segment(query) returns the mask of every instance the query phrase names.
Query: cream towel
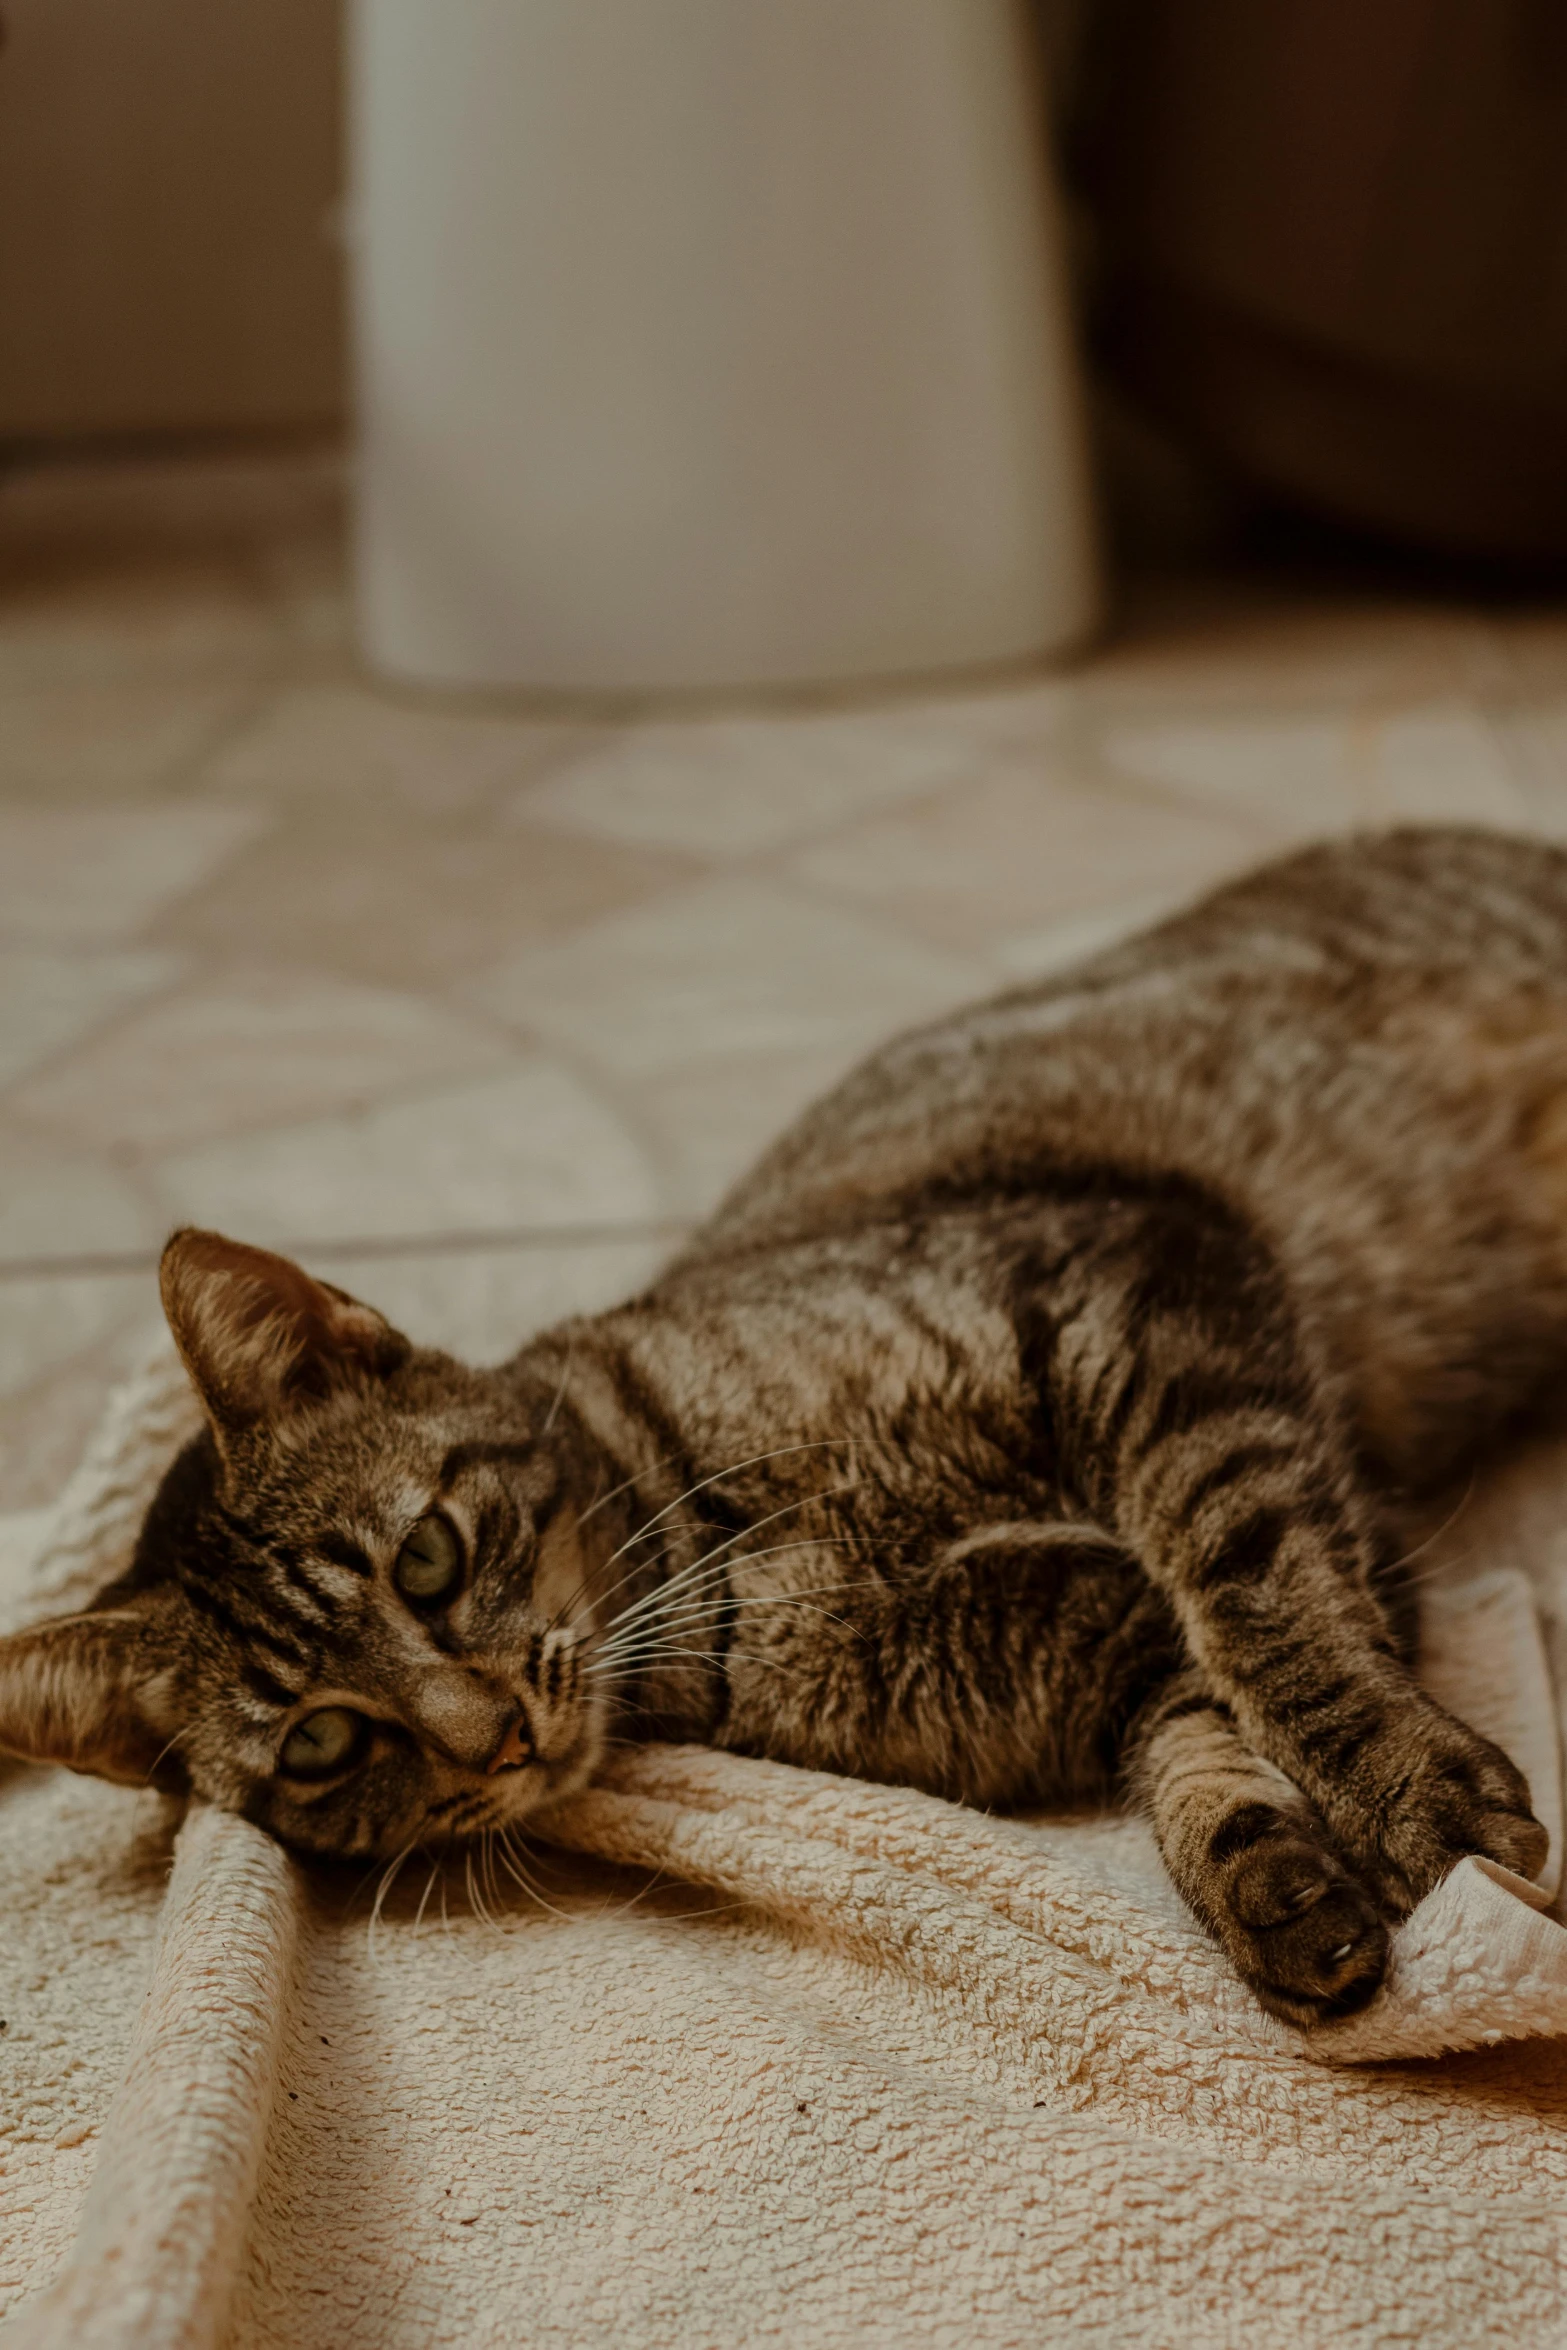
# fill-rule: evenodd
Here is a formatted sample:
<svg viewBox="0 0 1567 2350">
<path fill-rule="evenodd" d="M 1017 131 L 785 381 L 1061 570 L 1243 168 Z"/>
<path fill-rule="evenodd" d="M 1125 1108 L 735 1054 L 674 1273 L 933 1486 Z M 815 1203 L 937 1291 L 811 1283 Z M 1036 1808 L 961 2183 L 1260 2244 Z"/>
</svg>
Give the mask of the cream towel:
<svg viewBox="0 0 1567 2350">
<path fill-rule="evenodd" d="M 4 2212 L 12 2293 L 42 2283 L 80 2226 L 56 2281 L 8 2333 L 17 2345 L 238 2344 L 304 2350 L 423 2344 L 1013 2343 L 1546 2345 L 1566 2337 L 1567 2028 L 1567 1937 L 1545 1891 L 1466 1862 L 1400 1932 L 1388 1986 L 1364 2017 L 1306 2038 L 1264 2017 L 1185 1917 L 1136 1820 L 998 1821 L 915 1795 L 688 1748 L 636 1752 L 550 1823 L 573 1856 L 544 1864 L 543 1907 L 509 1884 L 474 1914 L 461 1878 L 394 1891 L 373 1940 L 350 1884 L 312 1879 L 245 1824 L 196 1808 L 183 1828 L 161 1923 L 152 1914 L 163 1805 L 57 1774 L 15 1773 L 7 1799 Z M 1507 1743 L 1527 1772 L 1561 1869 L 1561 1767 L 1547 1643 L 1560 1648 L 1567 1603 L 1567 1452 L 1546 1452 L 1499 1475 L 1427 1561 L 1426 1670 L 1445 1700 Z M 17 1591 L 16 1610 L 71 1604 L 113 1568 L 189 1408 L 163 1357 L 124 1395 Z"/>
</svg>

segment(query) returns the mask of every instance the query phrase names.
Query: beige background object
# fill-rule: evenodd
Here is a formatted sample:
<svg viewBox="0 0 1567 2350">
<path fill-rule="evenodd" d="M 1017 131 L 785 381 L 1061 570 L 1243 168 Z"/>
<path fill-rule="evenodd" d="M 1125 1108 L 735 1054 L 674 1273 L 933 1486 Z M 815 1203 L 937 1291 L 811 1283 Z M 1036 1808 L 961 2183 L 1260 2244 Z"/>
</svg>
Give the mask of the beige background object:
<svg viewBox="0 0 1567 2350">
<path fill-rule="evenodd" d="M 365 0 L 353 13 L 355 312 L 362 445 L 359 562 L 361 642 L 374 669 L 420 683 L 603 692 L 789 685 L 933 671 L 1059 652 L 1093 627 L 1099 609 L 1076 369 L 1029 26 L 1022 0 L 792 0 L 783 8 L 694 0 Z"/>
<path fill-rule="evenodd" d="M 0 438 L 53 440 L 81 436 L 316 427 L 336 420 L 342 408 L 341 256 L 333 234 L 340 173 L 339 11 L 333 0 L 4 0 L 8 40 L 0 55 Z"/>
</svg>

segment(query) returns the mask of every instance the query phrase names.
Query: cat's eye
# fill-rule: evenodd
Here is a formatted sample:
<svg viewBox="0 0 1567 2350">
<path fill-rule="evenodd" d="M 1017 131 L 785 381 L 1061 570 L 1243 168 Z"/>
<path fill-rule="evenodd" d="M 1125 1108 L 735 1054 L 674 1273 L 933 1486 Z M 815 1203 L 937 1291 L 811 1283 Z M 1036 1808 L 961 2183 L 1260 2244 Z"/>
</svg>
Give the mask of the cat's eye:
<svg viewBox="0 0 1567 2350">
<path fill-rule="evenodd" d="M 399 1551 L 393 1572 L 395 1586 L 408 1600 L 425 1605 L 448 1597 L 461 1577 L 462 1558 L 457 1536 L 444 1516 L 431 1514 L 418 1522 Z"/>
<path fill-rule="evenodd" d="M 285 1739 L 279 1756 L 281 1768 L 293 1777 L 304 1779 L 325 1777 L 347 1767 L 358 1758 L 368 1731 L 366 1717 L 348 1707 L 323 1707 L 299 1720 Z"/>
</svg>

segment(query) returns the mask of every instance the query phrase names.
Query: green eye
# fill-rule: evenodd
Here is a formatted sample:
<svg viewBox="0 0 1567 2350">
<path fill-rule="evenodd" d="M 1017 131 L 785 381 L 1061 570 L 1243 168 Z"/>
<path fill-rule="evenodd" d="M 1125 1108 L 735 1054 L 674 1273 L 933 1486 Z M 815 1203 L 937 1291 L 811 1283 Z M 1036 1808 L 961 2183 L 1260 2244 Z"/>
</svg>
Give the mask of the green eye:
<svg viewBox="0 0 1567 2350">
<path fill-rule="evenodd" d="M 420 1520 L 404 1543 L 395 1562 L 393 1579 L 400 1592 L 411 1601 L 426 1603 L 445 1597 L 456 1583 L 461 1572 L 461 1554 L 456 1535 L 444 1517 L 432 1515 Z"/>
<path fill-rule="evenodd" d="M 295 1725 L 282 1745 L 280 1760 L 282 1769 L 296 1778 L 321 1778 L 345 1767 L 356 1757 L 369 1727 L 364 1716 L 346 1707 L 325 1707 L 305 1717 Z"/>
</svg>

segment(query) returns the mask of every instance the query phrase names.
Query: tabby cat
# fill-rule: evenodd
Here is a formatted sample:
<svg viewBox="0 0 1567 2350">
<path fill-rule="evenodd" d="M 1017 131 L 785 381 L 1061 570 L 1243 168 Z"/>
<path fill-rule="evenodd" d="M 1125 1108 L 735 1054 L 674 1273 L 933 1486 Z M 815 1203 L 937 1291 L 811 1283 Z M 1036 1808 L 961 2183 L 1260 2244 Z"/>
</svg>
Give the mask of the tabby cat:
<svg viewBox="0 0 1567 2350">
<path fill-rule="evenodd" d="M 130 1569 L 92 1608 L 0 1645 L 0 1746 L 115 1777 L 197 1789 L 298 1847 L 368 1856 L 505 1829 L 590 1778 L 611 1737 L 687 1739 L 998 1807 L 1134 1794 L 1183 1896 L 1271 2011 L 1306 2024 L 1364 2004 L 1384 1974 L 1389 1926 L 1468 1852 L 1534 1875 L 1547 1845 L 1518 1771 L 1416 1685 L 1401 1556 L 1409 1513 L 1546 1394 L 1567 1367 L 1567 856 L 1545 845 L 1444 829 L 1398 832 L 1299 853 L 1079 967 L 903 1037 L 876 1054 L 779 1140 L 674 1265 L 628 1305 L 551 1330 L 497 1370 L 470 1371 L 284 1259 L 199 1230 L 177 1232 L 163 1258 L 164 1305 L 208 1423 L 167 1472 Z"/>
</svg>

